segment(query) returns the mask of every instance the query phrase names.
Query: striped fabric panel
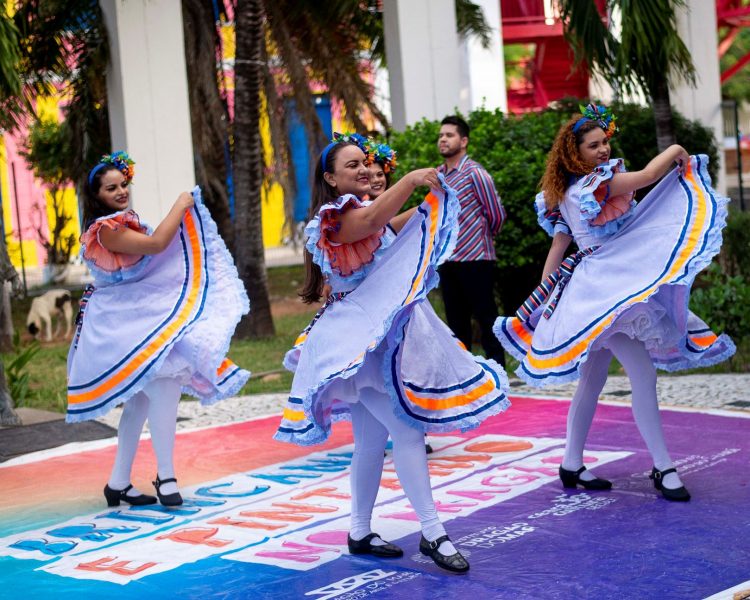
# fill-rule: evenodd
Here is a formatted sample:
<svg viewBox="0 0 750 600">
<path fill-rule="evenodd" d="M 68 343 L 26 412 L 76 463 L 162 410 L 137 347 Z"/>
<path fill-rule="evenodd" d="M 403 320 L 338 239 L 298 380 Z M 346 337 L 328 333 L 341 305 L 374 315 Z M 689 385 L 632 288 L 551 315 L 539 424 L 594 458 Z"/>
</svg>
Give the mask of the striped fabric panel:
<svg viewBox="0 0 750 600">
<path fill-rule="evenodd" d="M 456 190 L 460 205 L 458 242 L 450 261 L 494 260 L 496 256 L 494 246 L 494 237 L 500 229 L 506 218 L 506 214 L 489 175 L 480 165 L 466 156 L 462 160 L 456 168 L 446 173 L 444 164 L 438 169 L 444 173 L 447 184 Z"/>
<path fill-rule="evenodd" d="M 523 321 L 528 320 L 534 310 L 543 304 L 547 299 L 555 287 L 559 283 L 557 295 L 548 305 L 543 314 L 544 318 L 549 319 L 553 313 L 568 281 L 572 275 L 574 270 L 584 257 L 591 255 L 599 246 L 593 246 L 570 255 L 563 260 L 558 268 L 547 276 L 544 280 L 532 293 L 516 312 L 516 317 Z"/>
</svg>

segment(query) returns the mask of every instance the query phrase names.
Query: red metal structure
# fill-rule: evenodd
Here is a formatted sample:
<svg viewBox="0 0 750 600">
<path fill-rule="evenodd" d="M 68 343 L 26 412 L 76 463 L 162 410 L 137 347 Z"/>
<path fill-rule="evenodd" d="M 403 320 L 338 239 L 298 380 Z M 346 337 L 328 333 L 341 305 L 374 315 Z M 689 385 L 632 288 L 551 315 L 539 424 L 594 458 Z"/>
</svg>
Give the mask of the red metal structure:
<svg viewBox="0 0 750 600">
<path fill-rule="evenodd" d="M 508 85 L 508 104 L 510 112 L 522 112 L 545 107 L 550 102 L 566 96 L 584 97 L 588 95 L 588 73 L 584 67 L 573 70 L 573 59 L 572 54 L 563 36 L 563 28 L 554 0 L 501 0 L 503 44 L 527 44 L 530 50 L 528 57 L 508 65 L 521 67 L 527 76 Z M 750 0 L 716 0 L 717 27 L 724 32 L 718 47 L 719 57 L 725 54 L 742 28 L 750 27 Z M 750 51 L 721 74 L 721 83 L 725 82 L 742 70 L 750 61 Z M 606 0 L 595 0 L 601 14 L 606 16 Z"/>
<path fill-rule="evenodd" d="M 589 73 L 584 67 L 574 68 L 573 54 L 563 36 L 563 27 L 554 1 L 536 0 L 501 0 L 502 35 L 504 45 L 523 44 L 530 48 L 529 56 L 509 66 L 519 66 L 527 73 L 523 79 L 509 83 L 508 89 L 508 107 L 510 112 L 522 112 L 546 107 L 550 102 L 567 96 L 586 97 L 588 93 Z M 600 13 L 605 15 L 605 0 L 596 0 Z"/>
<path fill-rule="evenodd" d="M 719 44 L 719 57 L 723 56 L 731 46 L 736 36 L 742 28 L 750 27 L 750 3 L 746 0 L 716 0 L 717 22 L 718 29 L 727 28 L 726 32 Z M 721 82 L 724 83 L 732 77 L 743 68 L 746 64 L 750 63 L 750 51 L 743 56 L 733 65 L 721 73 Z"/>
</svg>

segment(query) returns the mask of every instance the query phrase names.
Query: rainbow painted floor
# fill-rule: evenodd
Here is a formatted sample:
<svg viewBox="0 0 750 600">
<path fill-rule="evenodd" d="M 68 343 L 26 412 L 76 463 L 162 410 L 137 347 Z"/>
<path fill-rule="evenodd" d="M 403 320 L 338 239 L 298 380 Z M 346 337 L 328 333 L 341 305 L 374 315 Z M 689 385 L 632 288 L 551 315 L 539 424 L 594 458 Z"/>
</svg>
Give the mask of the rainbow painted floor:
<svg viewBox="0 0 750 600">
<path fill-rule="evenodd" d="M 429 438 L 436 451 L 429 457 L 435 500 L 454 543 L 471 562 L 471 571 L 463 577 L 444 572 L 418 553 L 419 528 L 388 457 L 373 522 L 376 531 L 405 548 L 403 559 L 387 560 L 348 555 L 345 545 L 349 514 L 349 467 L 352 449 L 350 427 L 342 423 L 325 445 L 304 449 L 271 441 L 278 417 L 189 432 L 177 436 L 177 470 L 186 504 L 172 511 L 157 506 L 106 508 L 101 491 L 115 452 L 110 442 L 85 442 L 0 464 L 0 595 L 4 598 L 248 598 L 332 600 L 422 598 L 731 598 L 750 591 L 750 424 L 747 414 L 664 410 L 663 415 L 669 446 L 693 498 L 688 504 L 671 503 L 658 496 L 647 477 L 651 465 L 627 406 L 601 405 L 590 437 L 588 463 L 615 483 L 612 492 L 564 491 L 556 477 L 563 446 L 567 401 L 512 397 L 514 407 L 470 433 Z M 147 491 L 156 466 L 147 440 L 136 467 L 136 485 Z"/>
</svg>

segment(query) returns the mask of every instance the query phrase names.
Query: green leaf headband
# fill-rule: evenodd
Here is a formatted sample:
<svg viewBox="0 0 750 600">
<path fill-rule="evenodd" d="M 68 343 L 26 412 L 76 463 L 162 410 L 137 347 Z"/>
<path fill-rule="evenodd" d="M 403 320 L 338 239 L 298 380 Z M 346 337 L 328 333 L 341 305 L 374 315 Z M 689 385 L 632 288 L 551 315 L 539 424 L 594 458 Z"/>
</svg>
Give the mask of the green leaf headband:
<svg viewBox="0 0 750 600">
<path fill-rule="evenodd" d="M 89 186 L 93 185 L 93 180 L 96 173 L 107 165 L 111 165 L 118 169 L 123 175 L 128 183 L 132 181 L 134 174 L 134 170 L 133 166 L 135 163 L 125 151 L 117 151 L 110 155 L 104 155 L 96 166 L 92 168 L 88 176 L 88 182 Z"/>
<path fill-rule="evenodd" d="M 388 144 L 378 144 L 371 138 L 367 140 L 367 150 L 366 152 L 369 163 L 375 162 L 381 165 L 383 168 L 384 173 L 389 174 L 394 172 L 397 167 L 397 154 Z"/>
<path fill-rule="evenodd" d="M 607 138 L 611 138 L 618 130 L 616 123 L 616 118 L 611 109 L 602 105 L 596 105 L 590 102 L 587 106 L 579 105 L 579 110 L 583 116 L 573 125 L 573 132 L 577 133 L 578 129 L 587 121 L 593 121 L 597 123 L 601 129 L 603 129 L 607 136 Z"/>
</svg>

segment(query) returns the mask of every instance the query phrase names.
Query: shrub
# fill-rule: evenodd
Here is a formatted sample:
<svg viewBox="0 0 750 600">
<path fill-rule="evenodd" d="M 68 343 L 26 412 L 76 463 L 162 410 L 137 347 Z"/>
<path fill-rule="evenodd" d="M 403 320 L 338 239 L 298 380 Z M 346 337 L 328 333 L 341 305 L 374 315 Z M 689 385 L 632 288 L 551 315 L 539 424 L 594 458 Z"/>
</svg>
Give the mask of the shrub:
<svg viewBox="0 0 750 600">
<path fill-rule="evenodd" d="M 750 335 L 750 312 L 748 308 L 750 304 L 750 285 L 745 278 L 739 275 L 733 276 L 723 272 L 717 263 L 713 263 L 707 271 L 703 273 L 691 295 L 690 309 L 699 316 L 717 333 L 728 333 L 737 343 Z"/>
<path fill-rule="evenodd" d="M 722 250 L 722 264 L 726 272 L 731 275 L 740 276 L 750 280 L 750 212 L 741 212 L 737 210 L 730 210 L 726 228 L 723 233 L 724 244 Z"/>
<path fill-rule="evenodd" d="M 40 349 L 39 343 L 35 340 L 24 346 L 21 342 L 19 331 L 14 331 L 13 344 L 14 349 L 12 354 L 6 357 L 4 365 L 9 394 L 14 401 L 16 407 L 24 406 L 29 395 L 29 379 L 30 375 L 28 366 Z"/>
</svg>

